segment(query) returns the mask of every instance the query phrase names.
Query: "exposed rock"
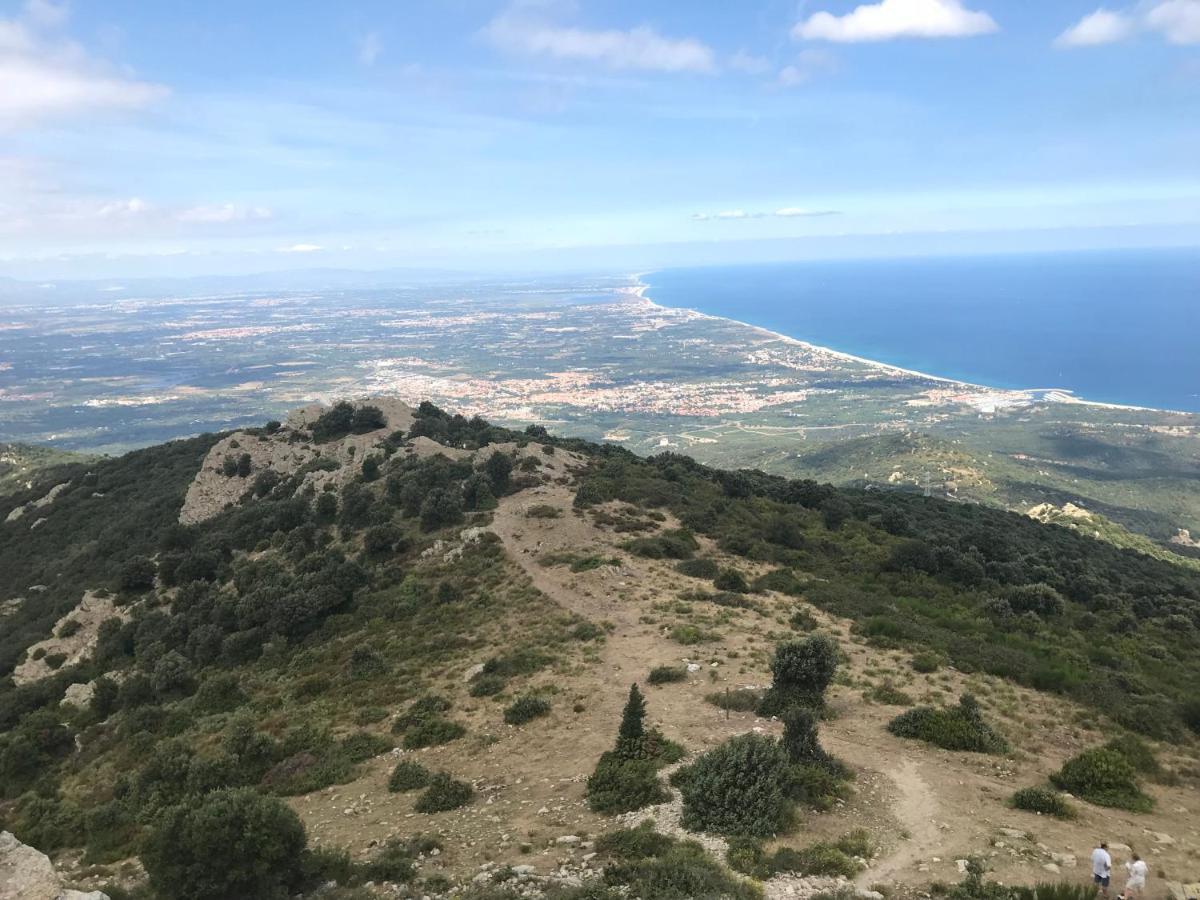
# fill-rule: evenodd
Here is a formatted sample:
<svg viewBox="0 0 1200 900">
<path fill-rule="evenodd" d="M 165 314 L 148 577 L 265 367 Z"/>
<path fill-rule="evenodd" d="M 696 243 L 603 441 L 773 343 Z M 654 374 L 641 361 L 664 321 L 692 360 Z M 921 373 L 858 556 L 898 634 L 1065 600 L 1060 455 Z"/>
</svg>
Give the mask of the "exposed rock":
<svg viewBox="0 0 1200 900">
<path fill-rule="evenodd" d="M 109 900 L 108 896 L 100 891 L 82 892 L 66 888 L 60 876 L 47 856 L 34 848 L 23 844 L 9 831 L 0 832 L 0 896 L 8 900 Z"/>
<path fill-rule="evenodd" d="M 414 420 L 413 409 L 397 398 L 370 398 L 370 404 L 380 409 L 387 423 L 385 427 L 360 435 L 353 434 L 319 445 L 296 439 L 298 433 L 313 423 L 328 407 L 312 404 L 289 413 L 286 426 L 271 434 L 256 434 L 240 431 L 225 437 L 211 448 L 188 491 L 178 520 L 183 524 L 195 524 L 213 517 L 229 506 L 239 503 L 252 489 L 257 475 L 269 470 L 282 477 L 291 476 L 307 464 L 323 458 L 337 464 L 337 468 L 309 471 L 304 475 L 303 486 L 311 485 L 319 492 L 329 483 L 340 487 L 359 477 L 362 461 L 379 442 L 396 430 L 407 430 Z M 250 474 L 245 477 L 224 474 L 225 458 L 238 459 L 244 454 L 250 457 Z"/>
<path fill-rule="evenodd" d="M 84 708 L 89 706 L 95 692 L 95 681 L 85 683 L 76 683 L 68 686 L 64 693 L 63 704 Z"/>
<path fill-rule="evenodd" d="M 130 613 L 127 607 L 117 607 L 111 596 L 98 596 L 96 592 L 86 591 L 77 607 L 66 614 L 55 623 L 52 636 L 29 647 L 25 660 L 14 669 L 13 678 L 18 685 L 48 677 L 55 672 L 46 661 L 46 656 L 62 653 L 66 658 L 61 667 L 76 665 L 89 657 L 95 646 L 101 623 L 110 618 L 129 619 Z M 79 627 L 74 633 L 64 637 L 57 637 L 59 630 L 69 621 L 77 622 Z M 45 652 L 41 659 L 33 659 L 33 653 L 40 648 Z"/>
</svg>

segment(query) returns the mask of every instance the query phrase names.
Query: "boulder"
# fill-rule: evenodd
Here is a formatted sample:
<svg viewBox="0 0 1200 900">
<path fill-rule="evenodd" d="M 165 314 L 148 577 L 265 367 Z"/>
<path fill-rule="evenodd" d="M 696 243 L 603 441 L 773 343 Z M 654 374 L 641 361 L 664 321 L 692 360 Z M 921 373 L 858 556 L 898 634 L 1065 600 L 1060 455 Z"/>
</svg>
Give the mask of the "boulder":
<svg viewBox="0 0 1200 900">
<path fill-rule="evenodd" d="M 47 856 L 34 848 L 24 844 L 8 831 L 0 832 L 0 896 L 8 900 L 109 900 L 108 896 L 99 891 L 82 892 L 66 888 L 60 876 Z"/>
</svg>

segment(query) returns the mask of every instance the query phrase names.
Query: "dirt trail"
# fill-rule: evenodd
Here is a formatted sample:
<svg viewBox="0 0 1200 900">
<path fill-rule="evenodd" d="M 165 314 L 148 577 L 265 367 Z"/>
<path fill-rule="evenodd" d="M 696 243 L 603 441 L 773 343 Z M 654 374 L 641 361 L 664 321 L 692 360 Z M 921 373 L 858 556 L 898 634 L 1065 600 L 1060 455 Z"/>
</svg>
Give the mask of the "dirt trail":
<svg viewBox="0 0 1200 900">
<path fill-rule="evenodd" d="M 888 773 L 899 793 L 890 809 L 904 830 L 901 843 L 872 867 L 864 871 L 855 882 L 862 888 L 872 884 L 892 882 L 896 874 L 914 867 L 937 852 L 939 844 L 944 840 L 936 821 L 939 805 L 933 790 L 921 773 L 919 764 L 914 759 L 903 759 L 898 768 Z"/>
</svg>

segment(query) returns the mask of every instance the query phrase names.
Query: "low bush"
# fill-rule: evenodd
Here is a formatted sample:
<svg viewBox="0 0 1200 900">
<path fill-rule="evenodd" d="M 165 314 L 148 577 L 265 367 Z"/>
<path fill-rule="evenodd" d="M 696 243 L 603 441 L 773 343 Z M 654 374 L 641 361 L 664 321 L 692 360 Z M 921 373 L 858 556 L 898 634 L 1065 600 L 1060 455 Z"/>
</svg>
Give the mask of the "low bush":
<svg viewBox="0 0 1200 900">
<path fill-rule="evenodd" d="M 623 828 L 601 835 L 596 842 L 596 852 L 621 860 L 636 860 L 661 855 L 677 843 L 675 839 L 656 831 L 652 822 L 646 821 L 633 828 Z"/>
<path fill-rule="evenodd" d="M 912 658 L 911 665 L 913 670 L 919 673 L 928 674 L 938 671 L 942 664 L 942 659 L 940 655 L 931 651 L 922 651 L 915 654 Z"/>
<path fill-rule="evenodd" d="M 407 760 L 402 760 L 396 764 L 389 777 L 388 784 L 388 791 L 395 793 L 405 792 L 427 787 L 432 776 L 428 769 L 418 763 Z"/>
<path fill-rule="evenodd" d="M 669 797 L 657 774 L 659 766 L 654 759 L 627 759 L 611 750 L 602 755 L 593 773 L 588 779 L 586 786 L 586 794 L 589 806 L 593 811 L 608 815 L 635 810 L 666 801 Z"/>
<path fill-rule="evenodd" d="M 1135 812 L 1146 812 L 1153 808 L 1153 800 L 1142 792 L 1136 780 L 1134 767 L 1122 753 L 1106 748 L 1094 748 L 1085 751 L 1067 761 L 1060 771 L 1051 776 L 1052 783 L 1059 788 L 1096 805 L 1129 810 Z"/>
<path fill-rule="evenodd" d="M 717 862 L 696 842 L 676 842 L 656 855 L 620 862 L 609 866 L 604 873 L 604 880 L 610 887 L 622 887 L 627 895 L 647 900 L 761 900 L 762 892 L 757 885 L 741 879 L 729 872 Z"/>
<path fill-rule="evenodd" d="M 685 667 L 679 666 L 659 666 L 651 669 L 647 677 L 647 683 L 654 685 L 681 682 L 687 680 L 687 671 Z"/>
<path fill-rule="evenodd" d="M 1151 778 L 1156 778 L 1162 775 L 1163 769 L 1151 748 L 1139 737 L 1132 735 L 1124 735 L 1112 739 L 1105 745 L 1105 749 L 1112 750 L 1124 756 L 1138 774 Z"/>
<path fill-rule="evenodd" d="M 394 742 L 386 737 L 368 732 L 357 732 L 342 739 L 340 743 L 340 750 L 350 762 L 357 763 L 362 762 L 388 752 L 395 748 Z"/>
<path fill-rule="evenodd" d="M 912 706 L 915 702 L 911 695 L 896 687 L 888 681 L 870 689 L 863 694 L 865 698 L 884 705 L 903 706 Z"/>
<path fill-rule="evenodd" d="M 723 569 L 713 579 L 714 586 L 719 590 L 737 593 L 746 593 L 751 589 L 742 572 L 735 569 Z"/>
<path fill-rule="evenodd" d="M 670 633 L 671 639 L 684 646 L 690 646 L 707 642 L 712 642 L 720 640 L 720 635 L 706 630 L 698 626 L 690 624 L 680 624 L 673 627 Z"/>
<path fill-rule="evenodd" d="M 460 723 L 439 717 L 425 719 L 408 729 L 404 734 L 403 745 L 406 750 L 411 750 L 444 744 L 460 738 L 466 734 L 466 728 Z"/>
<path fill-rule="evenodd" d="M 970 694 L 963 694 L 958 706 L 950 708 L 918 707 L 904 713 L 890 722 L 887 730 L 900 737 L 918 739 L 949 750 L 988 753 L 1004 753 L 1008 751 L 1008 744 L 1004 737 L 990 727 L 983 719 L 977 702 Z"/>
<path fill-rule="evenodd" d="M 433 775 L 424 791 L 414 806 L 415 811 L 421 813 L 433 813 L 458 809 L 470 803 L 474 796 L 474 789 L 470 784 L 453 778 L 449 773 L 440 772 Z"/>
<path fill-rule="evenodd" d="M 706 702 L 728 711 L 745 712 L 752 712 L 757 710 L 762 702 L 763 696 L 762 692 L 747 688 L 736 689 L 710 693 L 705 698 Z"/>
<path fill-rule="evenodd" d="M 705 754 L 688 767 L 682 786 L 684 826 L 690 830 L 729 835 L 768 836 L 785 830 L 792 820 L 792 806 L 785 792 L 788 758 L 777 742 L 767 737 L 751 733 L 734 737 Z"/>
<path fill-rule="evenodd" d="M 198 801 L 168 809 L 156 822 L 140 854 L 154 891 L 167 900 L 225 900 L 230 897 L 287 898 L 299 880 L 301 855 L 307 842 L 304 827 L 294 812 L 282 802 L 246 789 L 213 791 Z"/>
<path fill-rule="evenodd" d="M 1066 820 L 1075 818 L 1077 814 L 1075 808 L 1060 794 L 1054 791 L 1035 787 L 1030 787 L 1016 791 L 1010 799 L 1010 805 L 1014 808 L 1054 817 Z"/>
<path fill-rule="evenodd" d="M 507 679 L 501 676 L 482 673 L 471 679 L 469 693 L 473 697 L 493 696 L 503 691 L 507 684 Z"/>
<path fill-rule="evenodd" d="M 527 695 L 519 698 L 506 708 L 504 712 L 504 720 L 507 724 L 514 725 L 524 724 L 536 718 L 545 716 L 550 713 L 551 705 L 545 698 Z"/>
<path fill-rule="evenodd" d="M 715 578 L 719 571 L 719 566 L 714 560 L 702 557 L 694 559 L 681 561 L 676 566 L 676 570 L 686 576 L 708 580 Z"/>
<path fill-rule="evenodd" d="M 590 622 L 580 622 L 571 629 L 570 635 L 575 640 L 583 642 L 588 642 L 598 640 L 604 637 L 605 633 L 604 629 L 600 626 Z"/>
<path fill-rule="evenodd" d="M 855 858 L 868 858 L 872 850 L 869 837 L 865 831 L 857 830 L 844 836 L 834 843 L 819 843 L 800 850 L 786 847 L 777 849 L 774 854 L 767 855 L 761 842 L 757 839 L 743 837 L 730 839 L 726 858 L 731 868 L 759 879 L 767 879 L 782 873 L 793 873 L 808 876 L 853 878 L 864 866 Z"/>
</svg>

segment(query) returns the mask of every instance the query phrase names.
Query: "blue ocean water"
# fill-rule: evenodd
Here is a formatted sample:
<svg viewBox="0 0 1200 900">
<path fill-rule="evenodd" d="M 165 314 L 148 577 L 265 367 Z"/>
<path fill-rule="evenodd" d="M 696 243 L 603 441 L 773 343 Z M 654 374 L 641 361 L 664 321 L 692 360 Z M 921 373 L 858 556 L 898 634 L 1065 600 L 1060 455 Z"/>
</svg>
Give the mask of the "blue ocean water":
<svg viewBox="0 0 1200 900">
<path fill-rule="evenodd" d="M 663 270 L 643 277 L 649 299 L 667 306 L 684 307 L 761 326 L 817 345 L 935 375 L 1003 388 L 1064 388 L 1087 400 L 1200 412 L 1200 249 L 790 263 Z"/>
</svg>

